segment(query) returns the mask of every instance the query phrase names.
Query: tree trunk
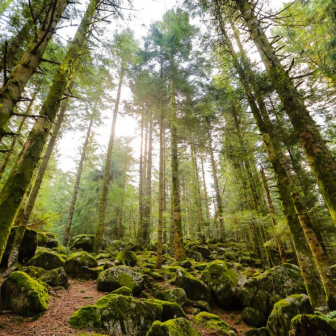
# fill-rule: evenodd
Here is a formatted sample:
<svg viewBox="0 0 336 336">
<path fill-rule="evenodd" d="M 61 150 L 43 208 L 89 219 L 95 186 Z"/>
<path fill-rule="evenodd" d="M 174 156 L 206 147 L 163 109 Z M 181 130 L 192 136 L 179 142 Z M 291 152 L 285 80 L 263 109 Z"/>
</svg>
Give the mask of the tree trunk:
<svg viewBox="0 0 336 336">
<path fill-rule="evenodd" d="M 117 95 L 114 109 L 113 118 L 110 136 L 106 158 L 101 192 L 99 206 L 98 219 L 95 240 L 93 251 L 95 253 L 99 253 L 102 247 L 104 232 L 104 226 L 106 207 L 109 186 L 111 161 L 112 157 L 112 152 L 114 144 L 115 132 L 117 118 L 119 105 L 120 101 L 121 91 L 124 75 L 124 65 L 122 62 L 119 77 L 119 81 Z"/>
<path fill-rule="evenodd" d="M 78 194 L 81 177 L 82 172 L 85 158 L 86 154 L 87 147 L 89 143 L 94 117 L 97 102 L 96 101 L 93 113 L 90 120 L 82 150 L 81 156 L 77 170 L 75 183 L 74 187 L 71 201 L 69 211 L 67 222 L 65 229 L 63 240 L 63 246 L 68 246 L 68 245 L 70 238 L 71 229 L 74 212 Z"/>
<path fill-rule="evenodd" d="M 222 202 L 219 185 L 218 180 L 216 163 L 213 150 L 213 146 L 212 141 L 210 127 L 211 127 L 210 122 L 208 119 L 208 137 L 210 152 L 211 161 L 213 178 L 214 182 L 214 187 L 216 195 L 217 209 L 217 210 L 220 226 L 219 238 L 223 241 L 227 240 L 226 239 L 225 229 L 224 225 L 223 208 Z"/>
<path fill-rule="evenodd" d="M 139 231 L 138 240 L 141 241 L 143 224 L 143 138 L 144 118 L 144 113 L 142 109 L 141 120 L 141 131 L 140 148 L 139 177 Z"/>
<path fill-rule="evenodd" d="M 4 252 L 12 224 L 20 206 L 23 198 L 30 183 L 32 178 L 33 172 L 40 158 L 44 146 L 47 140 L 50 129 L 53 124 L 64 94 L 68 88 L 70 83 L 75 75 L 76 70 L 85 46 L 86 36 L 97 8 L 98 0 L 91 0 L 87 11 L 79 26 L 72 44 L 70 46 L 57 74 L 55 75 L 53 83 L 40 113 L 41 117 L 37 119 L 19 156 L 12 171 L 0 193 L 0 212 L 2 215 L 0 218 L 0 262 Z"/>
<path fill-rule="evenodd" d="M 9 268 L 18 262 L 18 257 L 19 251 L 24 234 L 36 201 L 47 167 L 56 142 L 61 126 L 63 122 L 65 113 L 67 107 L 68 99 L 62 103 L 62 107 L 59 114 L 47 147 L 33 187 L 29 195 L 27 203 L 24 208 L 22 205 L 15 220 L 15 224 L 18 225 L 18 229 L 16 231 L 12 247 L 8 261 L 8 268 Z"/>
<path fill-rule="evenodd" d="M 272 45 L 268 40 L 260 22 L 255 15 L 253 6 L 248 0 L 235 0 L 238 6 L 249 30 L 251 37 L 256 45 L 270 79 L 276 90 L 282 102 L 302 146 L 312 171 L 313 172 L 329 210 L 330 214 L 335 226 L 336 226 L 336 163 L 333 155 L 320 133 L 318 127 L 306 108 L 303 100 L 291 79 L 278 58 Z"/>
<path fill-rule="evenodd" d="M 6 128 L 10 119 L 13 114 L 13 109 L 21 96 L 28 82 L 42 61 L 43 59 L 43 55 L 60 19 L 70 0 L 54 0 L 50 4 L 46 18 L 37 31 L 32 40 L 29 44 L 27 50 L 23 55 L 17 65 L 13 68 L 8 77 L 7 81 L 5 77 L 4 85 L 0 90 L 0 141 L 5 134 L 6 136 Z"/>
</svg>

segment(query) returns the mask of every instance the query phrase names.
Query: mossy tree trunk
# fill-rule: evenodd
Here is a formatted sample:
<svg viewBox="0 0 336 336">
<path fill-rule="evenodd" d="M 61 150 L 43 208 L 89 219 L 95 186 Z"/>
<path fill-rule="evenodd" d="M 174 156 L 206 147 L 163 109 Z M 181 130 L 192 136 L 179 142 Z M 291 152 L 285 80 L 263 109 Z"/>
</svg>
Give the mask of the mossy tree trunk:
<svg viewBox="0 0 336 336">
<path fill-rule="evenodd" d="M 98 0 L 91 0 L 87 10 L 78 28 L 73 41 L 70 46 L 49 91 L 40 113 L 41 117 L 37 119 L 25 143 L 7 180 L 0 193 L 0 212 L 2 215 L 0 218 L 0 262 L 4 252 L 12 224 L 20 207 L 23 198 L 31 181 L 35 167 L 40 159 L 41 154 L 58 111 L 64 94 L 68 88 L 74 77 L 82 54 L 86 49 L 86 37 L 92 21 L 93 17 L 96 12 Z"/>
<path fill-rule="evenodd" d="M 140 129 L 141 127 L 140 147 L 139 171 L 139 226 L 138 224 L 139 229 L 138 239 L 141 243 L 141 238 L 142 234 L 141 233 L 143 225 L 143 149 L 144 119 L 144 115 L 143 110 L 142 108 L 141 120 L 141 124 Z"/>
<path fill-rule="evenodd" d="M 102 247 L 103 242 L 105 217 L 107 200 L 110 178 L 110 174 L 112 154 L 114 143 L 116 123 L 117 119 L 120 100 L 121 92 L 124 76 L 125 69 L 125 65 L 123 61 L 122 62 L 119 77 L 119 82 L 118 86 L 117 95 L 114 108 L 113 117 L 110 135 L 108 147 L 105 164 L 102 185 L 102 187 L 99 204 L 99 208 L 97 226 L 94 245 L 93 249 L 94 253 L 99 253 Z"/>
<path fill-rule="evenodd" d="M 44 22 L 42 23 L 29 44 L 26 52 L 22 56 L 18 63 L 11 71 L 8 77 L 8 79 L 0 90 L 0 141 L 6 134 L 6 128 L 10 119 L 13 114 L 13 109 L 21 96 L 28 82 L 42 61 L 43 59 L 43 55 L 60 19 L 70 0 L 55 0 L 50 3 L 47 16 Z"/>
<path fill-rule="evenodd" d="M 93 124 L 96 107 L 97 102 L 96 102 L 92 116 L 91 116 L 85 139 L 83 146 L 81 155 L 76 174 L 76 178 L 69 209 L 68 217 L 65 229 L 63 240 L 63 246 L 68 246 L 69 241 L 70 239 L 72 223 L 75 208 L 78 194 L 81 177 L 85 159 L 86 153 L 87 148 L 90 140 L 92 126 Z"/>
<path fill-rule="evenodd" d="M 270 79 L 276 90 L 284 106 L 286 112 L 296 132 L 312 171 L 315 176 L 321 192 L 324 198 L 335 226 L 336 226 L 336 165 L 335 158 L 321 135 L 317 125 L 309 113 L 304 103 L 303 99 L 297 90 L 291 78 L 282 65 L 272 45 L 268 40 L 262 26 L 255 13 L 253 4 L 246 0 L 235 0 L 238 7 L 247 26 L 251 37 L 257 47 Z"/>
</svg>

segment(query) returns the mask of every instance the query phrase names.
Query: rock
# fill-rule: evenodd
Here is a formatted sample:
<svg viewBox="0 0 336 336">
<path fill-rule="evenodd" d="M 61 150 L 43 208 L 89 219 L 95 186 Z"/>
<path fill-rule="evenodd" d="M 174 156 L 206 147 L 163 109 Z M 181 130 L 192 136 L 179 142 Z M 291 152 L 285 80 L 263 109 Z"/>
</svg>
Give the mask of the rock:
<svg viewBox="0 0 336 336">
<path fill-rule="evenodd" d="M 266 322 L 266 319 L 265 314 L 256 309 L 251 307 L 247 307 L 243 309 L 242 314 L 242 320 L 250 326 L 259 327 L 265 326 Z"/>
<path fill-rule="evenodd" d="M 115 266 L 117 267 L 112 267 L 102 272 L 99 276 L 97 281 L 98 289 L 99 291 L 103 291 L 107 292 L 112 291 L 121 287 L 125 286 L 131 289 L 134 295 L 139 294 L 143 288 L 144 284 L 144 281 L 142 276 L 131 268 L 127 266 Z"/>
<path fill-rule="evenodd" d="M 69 320 L 69 323 L 72 327 L 81 329 L 96 328 L 102 329 L 107 331 L 113 335 L 145 335 L 155 320 L 160 320 L 162 313 L 162 306 L 154 302 L 137 300 L 128 296 L 109 294 L 98 300 L 95 305 L 86 306 L 82 307 L 73 314 Z"/>
<path fill-rule="evenodd" d="M 209 287 L 204 283 L 200 280 L 190 275 L 188 272 L 181 268 L 176 271 L 175 277 L 171 283 L 176 286 L 184 289 L 188 298 L 192 300 L 198 301 L 200 300 L 209 302 L 211 295 Z"/>
<path fill-rule="evenodd" d="M 97 272 L 93 268 L 97 267 L 98 263 L 94 257 L 87 252 L 82 251 L 78 252 L 72 254 L 67 257 L 65 264 L 65 270 L 67 274 L 74 278 L 83 279 L 97 279 Z"/>
<path fill-rule="evenodd" d="M 327 317 L 329 316 L 323 315 L 319 315 L 301 314 L 303 315 L 298 315 L 292 319 L 291 323 L 290 328 L 289 336 L 336 336 L 336 319 L 331 319 Z"/>
<path fill-rule="evenodd" d="M 190 260 L 186 260 L 181 262 L 180 261 L 179 266 L 180 266 L 186 269 L 190 269 L 192 266 L 192 264 Z"/>
<path fill-rule="evenodd" d="M 130 251 L 121 251 L 116 258 L 115 263 L 119 265 L 124 265 L 133 267 L 136 266 L 138 258 L 137 257 L 134 252 Z"/>
<path fill-rule="evenodd" d="M 306 290 L 301 275 L 300 270 L 296 265 L 288 264 L 283 264 L 270 269 L 269 269 L 260 275 L 252 277 L 245 283 L 240 296 L 240 301 L 243 307 L 253 307 L 264 313 L 267 317 L 271 312 L 275 303 L 293 294 L 306 293 Z"/>
<path fill-rule="evenodd" d="M 228 267 L 225 261 L 216 260 L 210 263 L 207 267 L 202 273 L 202 280 L 208 285 L 212 292 L 215 300 L 222 308 L 229 309 L 234 309 L 240 306 L 239 297 L 243 286 L 246 281 L 246 278 L 235 270 Z"/>
<path fill-rule="evenodd" d="M 210 312 L 211 310 L 209 303 L 205 301 L 192 301 L 191 303 L 192 307 L 199 309 L 200 312 Z"/>
<path fill-rule="evenodd" d="M 293 295 L 281 300 L 275 304 L 273 309 L 268 319 L 267 324 L 267 328 L 269 332 L 270 336 L 288 336 L 291 321 L 296 315 L 301 314 L 309 314 L 314 312 L 310 304 L 308 296 L 304 294 L 296 294 L 298 295 Z"/>
<path fill-rule="evenodd" d="M 190 249 L 193 251 L 200 253 L 204 259 L 209 259 L 211 255 L 211 251 L 206 246 L 202 246 L 196 245 L 197 246 L 194 246 Z"/>
<path fill-rule="evenodd" d="M 184 318 L 179 318 L 177 319 L 172 319 L 165 322 L 155 321 L 148 332 L 147 332 L 146 336 L 200 336 L 199 332 L 194 328 L 192 326 L 189 321 Z"/>
<path fill-rule="evenodd" d="M 161 270 L 163 274 L 164 273 L 167 277 L 168 279 L 172 279 L 175 276 L 176 272 L 180 267 L 172 266 L 166 266 L 164 265 Z"/>
<path fill-rule="evenodd" d="M 45 246 L 48 248 L 53 248 L 58 246 L 58 238 L 56 234 L 54 233 L 48 232 L 44 233 L 47 235 L 48 240 Z"/>
<path fill-rule="evenodd" d="M 34 278 L 39 278 L 47 272 L 46 270 L 40 267 L 30 266 L 26 267 L 21 270 L 26 273 L 30 276 Z"/>
<path fill-rule="evenodd" d="M 269 334 L 267 328 L 263 327 L 261 328 L 257 328 L 246 331 L 243 334 L 246 336 L 269 336 Z"/>
<path fill-rule="evenodd" d="M 151 277 L 155 280 L 161 281 L 165 280 L 165 277 L 157 271 L 151 270 L 152 269 L 148 269 L 144 268 L 146 269 L 141 269 L 142 273 L 145 274 L 146 274 Z"/>
<path fill-rule="evenodd" d="M 48 236 L 43 232 L 37 232 L 37 242 L 38 246 L 43 247 L 45 247 L 48 241 Z"/>
<path fill-rule="evenodd" d="M 186 251 L 186 256 L 189 258 L 193 259 L 197 262 L 201 262 L 203 261 L 203 257 L 202 257 L 201 253 L 197 252 L 198 251 L 188 250 L 190 251 Z"/>
<path fill-rule="evenodd" d="M 53 252 L 46 249 L 41 249 L 33 258 L 29 260 L 28 265 L 33 266 L 44 268 L 44 269 L 49 270 L 55 269 L 60 267 L 64 267 L 65 262 L 64 259 L 57 254 Z"/>
<path fill-rule="evenodd" d="M 71 238 L 69 245 L 70 249 L 77 249 L 77 250 L 81 249 L 84 251 L 89 252 L 93 252 L 93 248 L 95 237 L 94 235 L 81 234 Z"/>
<path fill-rule="evenodd" d="M 122 241 L 118 240 L 114 240 L 116 241 L 113 241 L 107 246 L 106 251 L 111 254 L 114 254 L 115 252 L 119 252 L 123 250 L 125 245 Z"/>
<path fill-rule="evenodd" d="M 156 298 L 167 301 L 171 302 L 175 302 L 180 305 L 183 306 L 187 299 L 186 292 L 181 288 L 174 288 L 172 289 L 171 289 L 160 292 L 157 293 Z"/>
<path fill-rule="evenodd" d="M 9 277 L 6 279 L 1 288 L 2 302 L 3 306 L 17 314 L 26 317 L 36 315 L 45 311 L 48 309 L 49 296 L 46 288 L 27 274 L 20 271 L 16 271 L 11 273 Z"/>
<path fill-rule="evenodd" d="M 68 286 L 68 276 L 65 271 L 63 267 L 59 267 L 59 268 L 51 270 L 40 277 L 40 280 L 46 283 L 51 286 L 55 287 L 59 286 L 66 287 Z"/>
<path fill-rule="evenodd" d="M 237 336 L 236 330 L 232 328 L 225 322 L 220 318 L 217 315 L 206 312 L 202 312 L 195 316 L 194 321 L 197 325 L 215 332 L 214 336 L 215 335 L 222 336 Z"/>
<path fill-rule="evenodd" d="M 69 253 L 69 251 L 67 247 L 61 246 L 57 246 L 59 247 L 52 248 L 52 250 L 59 254 L 67 256 Z"/>
<path fill-rule="evenodd" d="M 111 292 L 111 294 L 121 295 L 128 296 L 132 296 L 132 290 L 129 288 L 125 286 L 121 287 Z"/>
<path fill-rule="evenodd" d="M 26 228 L 22 242 L 20 246 L 19 252 L 18 261 L 22 264 L 33 257 L 36 251 L 37 247 L 37 231 L 27 228 Z M 9 255 L 11 251 L 15 234 L 18 228 L 17 226 L 13 226 L 11 230 L 7 243 L 6 248 L 1 261 L 1 264 L 7 266 Z"/>
<path fill-rule="evenodd" d="M 175 302 L 171 302 L 153 299 L 142 299 L 142 301 L 144 301 L 153 303 L 161 305 L 162 309 L 162 311 L 161 320 L 165 321 L 171 319 L 183 317 L 186 317 L 186 315 L 180 306 Z"/>
</svg>

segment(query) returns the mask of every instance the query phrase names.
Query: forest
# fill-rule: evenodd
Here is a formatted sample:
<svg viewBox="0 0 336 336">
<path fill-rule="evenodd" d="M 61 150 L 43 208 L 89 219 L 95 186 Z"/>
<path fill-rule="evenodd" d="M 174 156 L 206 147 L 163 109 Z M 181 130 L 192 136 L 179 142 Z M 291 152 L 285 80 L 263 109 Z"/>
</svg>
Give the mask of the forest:
<svg viewBox="0 0 336 336">
<path fill-rule="evenodd" d="M 51 336 L 336 336 L 336 1 L 327 0 L 0 0 L 0 336 Z"/>
</svg>

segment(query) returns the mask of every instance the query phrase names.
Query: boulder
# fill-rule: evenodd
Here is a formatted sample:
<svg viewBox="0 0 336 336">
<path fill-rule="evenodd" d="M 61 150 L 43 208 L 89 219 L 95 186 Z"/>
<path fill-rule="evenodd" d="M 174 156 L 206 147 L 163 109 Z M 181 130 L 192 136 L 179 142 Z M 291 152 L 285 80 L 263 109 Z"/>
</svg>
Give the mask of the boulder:
<svg viewBox="0 0 336 336">
<path fill-rule="evenodd" d="M 65 262 L 64 259 L 57 254 L 49 250 L 45 249 L 42 249 L 38 251 L 38 252 L 33 258 L 29 260 L 28 265 L 33 266 L 44 268 L 46 270 L 50 270 L 55 269 L 60 267 L 64 267 Z"/>
<path fill-rule="evenodd" d="M 94 235 L 81 234 L 71 238 L 69 245 L 70 249 L 74 249 L 78 250 L 81 249 L 84 251 L 89 252 L 93 252 L 93 248 L 95 237 Z"/>
<path fill-rule="evenodd" d="M 259 275 L 249 278 L 247 282 L 243 286 L 240 297 L 240 301 L 243 307 L 253 307 L 264 313 L 267 317 L 271 312 L 275 303 L 291 295 L 295 294 L 306 293 L 306 291 L 301 274 L 300 270 L 296 265 L 288 264 L 283 264 L 270 269 Z"/>
<path fill-rule="evenodd" d="M 209 259 L 211 255 L 211 252 L 208 247 L 204 246 L 201 246 L 198 245 L 194 246 L 190 249 L 193 251 L 200 253 L 204 259 Z"/>
<path fill-rule="evenodd" d="M 288 336 L 291 321 L 296 315 L 301 314 L 309 314 L 314 312 L 310 304 L 308 296 L 304 294 L 296 294 L 298 295 L 293 295 L 281 300 L 275 304 L 273 309 L 268 319 L 267 324 L 267 328 L 269 332 L 270 336 Z"/>
<path fill-rule="evenodd" d="M 336 336 L 336 319 L 332 319 L 325 315 L 321 315 L 301 314 L 303 315 L 298 315 L 292 319 L 291 323 L 290 328 L 289 336 Z"/>
<path fill-rule="evenodd" d="M 118 265 L 124 265 L 133 267 L 136 266 L 138 258 L 137 257 L 134 252 L 130 251 L 121 251 L 117 256 L 115 262 Z"/>
<path fill-rule="evenodd" d="M 261 327 L 263 328 L 256 328 L 248 330 L 243 333 L 246 336 L 269 336 L 269 335 L 268 331 L 266 327 Z"/>
<path fill-rule="evenodd" d="M 37 242 L 38 246 L 43 247 L 45 247 L 48 241 L 48 236 L 43 232 L 37 232 Z"/>
<path fill-rule="evenodd" d="M 47 272 L 46 270 L 40 267 L 30 266 L 24 268 L 20 271 L 22 271 L 26 273 L 30 276 L 37 279 L 39 278 Z"/>
<path fill-rule="evenodd" d="M 48 309 L 49 296 L 46 288 L 27 274 L 21 271 L 11 272 L 10 276 L 6 279 L 1 288 L 2 302 L 3 306 L 17 314 L 26 317 L 36 315 L 45 311 Z"/>
<path fill-rule="evenodd" d="M 188 269 L 192 268 L 192 264 L 190 260 L 185 260 L 181 262 L 180 261 L 179 266 L 180 266 L 186 269 Z"/>
<path fill-rule="evenodd" d="M 139 294 L 143 288 L 144 284 L 144 280 L 142 276 L 131 268 L 127 266 L 115 266 L 117 267 L 112 267 L 102 272 L 99 276 L 97 282 L 98 290 L 100 291 L 109 292 L 119 288 L 125 286 L 131 289 L 134 295 Z"/>
<path fill-rule="evenodd" d="M 171 319 L 183 317 L 186 317 L 186 315 L 180 306 L 175 302 L 171 302 L 153 299 L 142 299 L 142 301 L 144 301 L 153 303 L 161 305 L 162 309 L 162 311 L 161 320 L 165 321 Z"/>
<path fill-rule="evenodd" d="M 211 310 L 209 303 L 205 301 L 190 301 L 193 308 L 199 309 L 200 312 L 210 312 Z"/>
<path fill-rule="evenodd" d="M 196 251 L 190 250 L 188 251 L 186 251 L 186 256 L 189 258 L 193 259 L 197 262 L 202 262 L 203 260 L 202 254 Z"/>
<path fill-rule="evenodd" d="M 92 255 L 84 251 L 80 251 L 82 252 L 77 252 L 69 255 L 65 262 L 65 270 L 67 274 L 74 278 L 83 279 L 97 279 L 97 272 L 92 268 L 96 268 L 98 266 L 98 262 L 96 260 Z"/>
<path fill-rule="evenodd" d="M 152 325 L 150 329 L 145 336 L 200 336 L 199 332 L 194 328 L 192 326 L 188 320 L 184 318 L 179 318 L 175 319 L 172 319 L 165 322 L 155 321 Z"/>
<path fill-rule="evenodd" d="M 160 292 L 158 292 L 155 297 L 161 300 L 172 302 L 175 302 L 180 305 L 183 306 L 187 299 L 186 293 L 184 289 L 180 288 L 175 288 L 167 290 Z"/>
<path fill-rule="evenodd" d="M 221 308 L 230 309 L 234 309 L 239 307 L 239 296 L 241 292 L 243 286 L 246 281 L 246 278 L 235 270 L 228 267 L 225 261 L 216 260 L 210 263 L 207 267 L 202 273 L 202 280 L 208 285 L 212 292 L 215 300 Z"/>
<path fill-rule="evenodd" d="M 111 292 L 111 294 L 121 295 L 128 296 L 132 296 L 132 290 L 129 288 L 125 286 L 121 287 Z"/>
<path fill-rule="evenodd" d="M 175 277 L 172 282 L 172 284 L 185 290 L 187 297 L 192 300 L 199 301 L 205 301 L 209 302 L 211 297 L 211 293 L 209 287 L 205 283 L 198 279 L 190 275 L 188 272 L 181 268 L 176 271 Z"/>
<path fill-rule="evenodd" d="M 223 336 L 237 336 L 236 330 L 232 328 L 229 324 L 224 321 L 219 317 L 217 315 L 206 312 L 202 312 L 198 314 L 197 314 L 194 319 L 195 324 L 214 332 L 213 336 L 214 335 Z"/>
<path fill-rule="evenodd" d="M 67 287 L 68 285 L 68 276 L 65 271 L 63 267 L 59 267 L 59 268 L 51 270 L 40 277 L 40 280 L 44 282 L 53 287 L 61 286 L 63 287 Z"/>
<path fill-rule="evenodd" d="M 48 239 L 46 245 L 44 245 L 48 248 L 53 248 L 58 246 L 58 238 L 56 234 L 54 233 L 48 232 L 44 233 L 46 234 Z"/>
<path fill-rule="evenodd" d="M 128 296 L 109 294 L 98 300 L 95 305 L 85 306 L 82 307 L 73 314 L 69 320 L 69 323 L 72 327 L 81 329 L 96 328 L 105 330 L 113 335 L 137 335 L 144 336 L 151 326 L 154 321 L 161 319 L 162 311 L 162 306 L 154 302 L 137 300 Z"/>
<path fill-rule="evenodd" d="M 21 245 L 20 246 L 18 258 L 19 263 L 23 264 L 24 263 L 33 257 L 36 251 L 37 247 L 37 232 L 32 229 L 26 228 Z M 18 226 L 14 226 L 11 230 L 7 243 L 6 248 L 1 261 L 1 265 L 7 265 L 8 260 L 12 247 L 14 239 Z"/>
<path fill-rule="evenodd" d="M 256 309 L 251 307 L 247 307 L 243 309 L 242 314 L 242 320 L 249 325 L 255 327 L 260 327 L 265 326 L 266 322 L 266 319 L 265 314 Z"/>
<path fill-rule="evenodd" d="M 119 240 L 114 240 L 116 241 L 113 241 L 107 246 L 106 251 L 111 254 L 115 254 L 113 253 L 121 251 L 123 250 L 125 246 L 124 242 L 123 242 Z"/>
</svg>

